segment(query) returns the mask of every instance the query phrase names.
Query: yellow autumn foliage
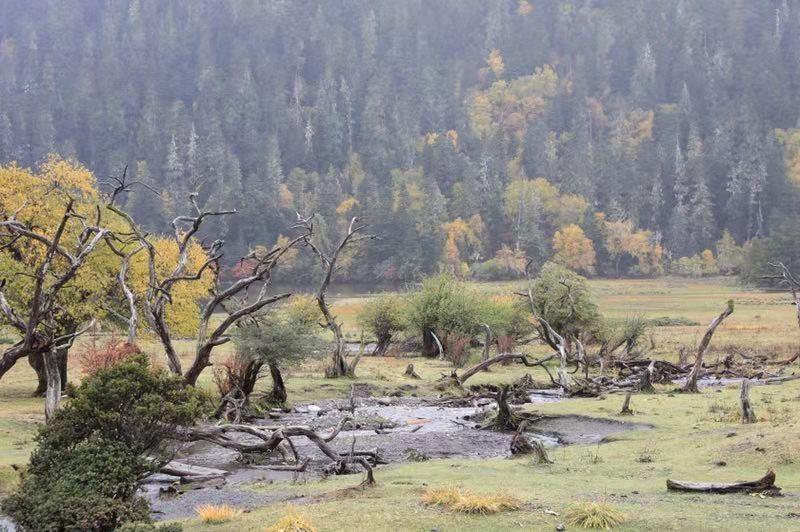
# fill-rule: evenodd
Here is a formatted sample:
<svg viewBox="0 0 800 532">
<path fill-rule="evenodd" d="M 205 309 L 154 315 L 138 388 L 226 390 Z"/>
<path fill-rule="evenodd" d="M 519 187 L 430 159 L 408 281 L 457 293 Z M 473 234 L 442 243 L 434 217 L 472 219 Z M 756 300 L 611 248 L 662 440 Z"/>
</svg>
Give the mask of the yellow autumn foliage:
<svg viewBox="0 0 800 532">
<path fill-rule="evenodd" d="M 596 256 L 592 242 L 585 234 L 582 228 L 573 224 L 556 231 L 553 240 L 553 245 L 554 253 L 553 261 L 573 270 L 591 273 L 594 268 Z"/>
<path fill-rule="evenodd" d="M 14 214 L 19 221 L 32 226 L 48 237 L 53 236 L 70 198 L 74 200 L 74 210 L 94 224 L 99 211 L 101 215 L 100 225 L 113 231 L 127 232 L 127 224 L 115 214 L 104 208 L 93 174 L 80 164 L 51 155 L 36 171 L 12 164 L 0 167 L 0 213 L 4 217 Z M 126 312 L 126 304 L 121 294 L 116 276 L 119 270 L 120 258 L 102 242 L 88 258 L 75 277 L 59 293 L 58 304 L 62 309 L 58 317 L 60 322 L 71 322 L 76 325 L 93 318 L 102 319 L 108 316 L 110 310 Z M 22 245 L 8 247 L 0 251 L 0 270 L 7 282 L 5 293 L 14 307 L 25 308 L 32 295 L 33 281 L 30 274 L 40 263 L 46 250 L 45 245 L 24 240 Z M 199 321 L 199 300 L 206 297 L 212 281 L 211 272 L 207 272 L 202 281 L 178 283 L 174 290 L 172 303 L 168 311 L 169 323 L 177 334 L 191 334 Z M 177 245 L 172 238 L 153 237 L 159 274 L 162 278 L 172 271 L 177 261 Z M 141 298 L 145 294 L 149 277 L 146 255 L 143 251 L 132 262 L 128 280 L 132 288 Z M 83 227 L 77 219 L 70 219 L 61 243 L 69 252 Z M 194 272 L 207 258 L 199 243 L 192 243 L 189 254 L 190 272 Z M 67 267 L 66 261 L 58 256 L 52 263 L 52 270 L 56 275 Z"/>
</svg>

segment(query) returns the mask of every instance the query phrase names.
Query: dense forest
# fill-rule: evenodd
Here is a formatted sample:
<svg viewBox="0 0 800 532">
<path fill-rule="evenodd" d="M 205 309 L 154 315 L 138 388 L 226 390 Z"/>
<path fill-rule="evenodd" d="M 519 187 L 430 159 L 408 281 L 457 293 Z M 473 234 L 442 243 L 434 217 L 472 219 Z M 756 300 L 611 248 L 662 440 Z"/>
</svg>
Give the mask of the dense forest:
<svg viewBox="0 0 800 532">
<path fill-rule="evenodd" d="M 538 265 L 550 259 L 593 275 L 735 272 L 741 248 L 800 264 L 793 237 L 800 210 L 800 0 L 543 1 L 539 0 L 272 1 L 6 0 L 0 3 L 0 160 L 33 167 L 54 153 L 79 160 L 101 180 L 124 170 L 148 186 L 128 196 L 126 208 L 153 231 L 165 231 L 173 217 L 185 211 L 187 193 L 196 190 L 203 205 L 236 208 L 240 212 L 213 229 L 224 233 L 231 258 L 256 245 L 269 246 L 289 236 L 297 213 L 315 213 L 320 243 L 340 236 L 353 216 L 360 216 L 381 239 L 350 260 L 344 277 L 373 282 L 402 282 L 442 269 L 482 279 L 518 276 L 528 256 Z M 313 257 L 296 256 L 288 266 L 296 281 L 304 281 Z"/>
</svg>

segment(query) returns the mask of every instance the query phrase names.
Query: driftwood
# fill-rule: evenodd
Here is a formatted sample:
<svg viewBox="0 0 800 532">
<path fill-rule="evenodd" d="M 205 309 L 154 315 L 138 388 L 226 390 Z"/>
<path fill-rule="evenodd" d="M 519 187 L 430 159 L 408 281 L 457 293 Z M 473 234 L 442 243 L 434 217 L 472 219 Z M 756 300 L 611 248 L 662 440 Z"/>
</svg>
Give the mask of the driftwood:
<svg viewBox="0 0 800 532">
<path fill-rule="evenodd" d="M 688 392 L 698 392 L 697 381 L 702 370 L 703 357 L 709 345 L 715 331 L 720 324 L 729 316 L 734 312 L 734 304 L 733 300 L 729 300 L 726 307 L 723 312 L 712 321 L 698 347 L 697 353 L 694 365 L 687 378 L 684 386 L 683 391 Z"/>
<path fill-rule="evenodd" d="M 750 383 L 748 379 L 743 379 L 741 387 L 740 399 L 741 421 L 745 424 L 755 423 L 757 419 L 751 404 L 749 395 Z"/>
<path fill-rule="evenodd" d="M 167 475 L 179 477 L 184 481 L 205 481 L 213 479 L 223 478 L 229 473 L 223 470 L 187 464 L 173 460 L 162 466 L 159 472 Z"/>
<path fill-rule="evenodd" d="M 723 494 L 728 493 L 761 493 L 766 492 L 772 494 L 777 494 L 781 489 L 775 486 L 776 477 L 774 472 L 771 468 L 764 477 L 754 481 L 744 481 L 729 483 L 709 483 L 674 480 L 667 480 L 666 483 L 669 490 L 679 491 Z"/>
<path fill-rule="evenodd" d="M 415 379 L 421 379 L 421 378 L 415 371 L 414 365 L 409 363 L 404 373 L 404 376 Z"/>
</svg>

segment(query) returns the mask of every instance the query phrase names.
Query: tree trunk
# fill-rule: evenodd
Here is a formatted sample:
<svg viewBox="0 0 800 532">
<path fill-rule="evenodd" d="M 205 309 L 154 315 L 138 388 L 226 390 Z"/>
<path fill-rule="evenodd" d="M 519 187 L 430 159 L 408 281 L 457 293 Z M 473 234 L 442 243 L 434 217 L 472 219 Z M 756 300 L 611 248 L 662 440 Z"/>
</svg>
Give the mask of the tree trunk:
<svg viewBox="0 0 800 532">
<path fill-rule="evenodd" d="M 288 397 L 280 368 L 273 362 L 268 362 L 273 385 L 269 396 L 270 401 L 279 404 L 284 404 Z"/>
<path fill-rule="evenodd" d="M 13 346 L 5 350 L 0 358 L 0 378 L 15 365 L 17 361 L 27 355 L 28 351 L 22 340 Z"/>
<path fill-rule="evenodd" d="M 43 397 L 47 389 L 47 381 L 44 364 L 44 360 L 41 353 L 32 353 L 28 355 L 28 360 L 30 367 L 36 372 L 38 384 L 33 393 L 33 397 Z"/>
<path fill-rule="evenodd" d="M 493 337 L 492 331 L 488 324 L 483 324 L 485 331 L 485 335 L 484 346 L 482 354 L 482 362 L 486 362 L 489 358 L 491 345 Z"/>
<path fill-rule="evenodd" d="M 48 351 L 43 356 L 46 379 L 45 412 L 45 417 L 48 422 L 54 416 L 60 404 L 61 392 L 61 376 L 59 358 L 58 353 L 54 351 Z"/>
<path fill-rule="evenodd" d="M 386 353 L 391 342 L 392 335 L 390 333 L 385 335 L 380 335 L 377 339 L 375 350 L 372 352 L 373 356 L 384 356 Z"/>
<path fill-rule="evenodd" d="M 740 403 L 742 423 L 746 424 L 755 423 L 757 420 L 756 416 L 750 402 L 749 391 L 750 381 L 747 379 L 743 379 L 742 382 L 740 397 Z"/>
<path fill-rule="evenodd" d="M 633 411 L 630 408 L 631 393 L 630 391 L 626 393 L 621 410 L 619 415 L 632 415 Z"/>
<path fill-rule="evenodd" d="M 423 332 L 422 342 L 423 340 L 422 351 L 422 355 L 428 357 L 434 357 L 437 353 L 436 344 L 433 337 L 432 331 L 427 330 Z"/>
<path fill-rule="evenodd" d="M 44 355 L 41 353 L 32 353 L 27 356 L 29 364 L 36 374 L 38 383 L 37 387 L 33 393 L 33 397 L 43 397 L 47 389 L 47 379 L 44 360 Z M 68 374 L 67 370 L 69 349 L 65 347 L 56 352 L 57 357 L 61 383 L 61 391 L 65 391 L 68 381 Z"/>
<path fill-rule="evenodd" d="M 734 309 L 734 305 L 733 300 L 729 300 L 725 310 L 711 322 L 698 348 L 695 362 L 693 368 L 688 376 L 683 391 L 696 393 L 698 392 L 697 381 L 702 370 L 703 357 L 708 347 L 716 329 L 725 319 L 733 313 Z"/>
</svg>

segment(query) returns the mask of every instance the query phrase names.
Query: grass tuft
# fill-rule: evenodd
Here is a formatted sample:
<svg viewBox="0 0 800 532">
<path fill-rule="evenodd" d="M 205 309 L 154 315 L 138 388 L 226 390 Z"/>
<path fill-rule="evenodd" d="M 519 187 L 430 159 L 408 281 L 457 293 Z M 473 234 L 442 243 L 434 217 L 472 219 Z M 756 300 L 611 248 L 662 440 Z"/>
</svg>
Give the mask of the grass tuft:
<svg viewBox="0 0 800 532">
<path fill-rule="evenodd" d="M 240 509 L 234 507 L 226 504 L 220 505 L 207 504 L 205 505 L 201 505 L 195 508 L 195 511 L 199 518 L 203 523 L 212 524 L 224 523 L 238 516 L 242 513 Z"/>
<path fill-rule="evenodd" d="M 460 500 L 464 493 L 461 488 L 454 486 L 445 486 L 447 487 L 435 488 L 430 488 L 426 490 L 422 497 L 423 504 L 430 506 L 441 506 L 448 507 L 456 503 Z"/>
<path fill-rule="evenodd" d="M 583 502 L 571 506 L 566 514 L 567 522 L 572 525 L 590 529 L 604 529 L 609 530 L 623 523 L 626 518 L 625 514 L 605 503 L 591 502 Z"/>
<path fill-rule="evenodd" d="M 476 494 L 454 486 L 428 489 L 422 496 L 422 501 L 424 505 L 443 507 L 461 513 L 477 515 L 487 515 L 505 511 L 518 510 L 522 505 L 521 501 L 512 497 L 502 494 Z"/>
<path fill-rule="evenodd" d="M 286 511 L 282 518 L 269 527 L 263 532 L 317 532 L 317 529 L 307 516 L 301 513 L 294 507 L 290 506 Z"/>
</svg>

